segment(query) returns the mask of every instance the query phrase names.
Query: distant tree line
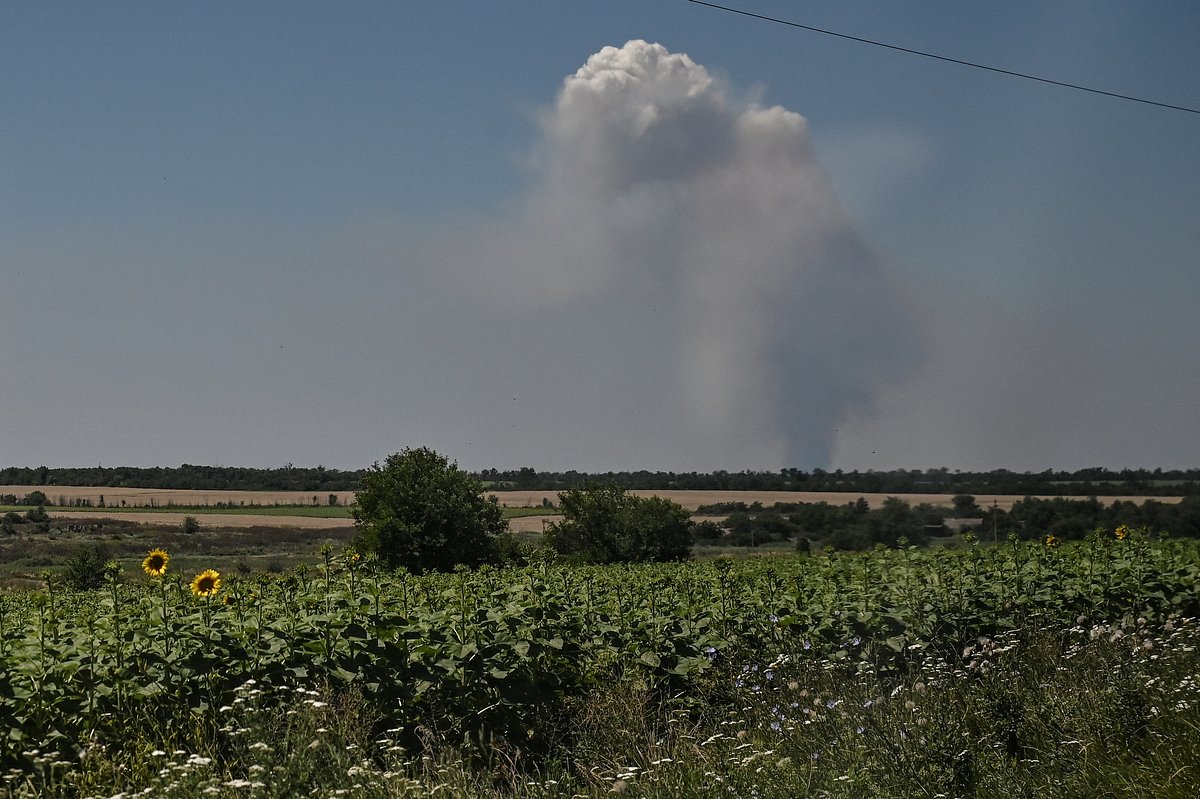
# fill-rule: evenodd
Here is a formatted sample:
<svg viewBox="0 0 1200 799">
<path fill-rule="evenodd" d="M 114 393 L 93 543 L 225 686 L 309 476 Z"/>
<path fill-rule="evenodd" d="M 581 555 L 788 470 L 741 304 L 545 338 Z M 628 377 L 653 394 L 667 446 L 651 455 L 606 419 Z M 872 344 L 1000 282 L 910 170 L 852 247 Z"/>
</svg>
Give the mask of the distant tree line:
<svg viewBox="0 0 1200 799">
<path fill-rule="evenodd" d="M 727 516 L 722 522 L 703 522 L 697 526 L 696 541 L 727 546 L 757 546 L 791 540 L 802 550 L 817 544 L 838 549 L 862 549 L 877 544 L 895 546 L 903 540 L 918 545 L 926 544 L 930 538 L 945 534 L 946 509 L 923 503 L 912 507 L 899 498 L 888 498 L 881 508 L 872 509 L 862 497 L 843 505 L 826 503 L 776 503 L 771 506 L 735 502 L 699 507 L 697 515 Z"/>
<path fill-rule="evenodd" d="M 776 503 L 770 506 L 738 502 L 701 506 L 696 514 L 726 517 L 721 521 L 706 521 L 696 525 L 696 541 L 725 546 L 756 546 L 790 540 L 802 549 L 818 544 L 838 549 L 861 549 L 879 544 L 894 546 L 902 540 L 918 545 L 958 531 L 973 533 L 979 540 L 1036 539 L 1052 535 L 1059 540 L 1081 539 L 1097 528 L 1113 530 L 1122 525 L 1182 537 L 1200 537 L 1200 496 L 1188 496 L 1178 503 L 1117 501 L 1107 505 L 1095 498 L 1081 499 L 1027 497 L 1014 503 L 1010 511 L 977 505 L 972 495 L 956 495 L 948 508 L 922 503 L 911 506 L 895 496 L 886 500 L 881 508 L 871 509 L 863 497 L 845 504 L 817 503 Z M 947 520 L 954 519 L 954 530 L 947 528 Z"/>
<path fill-rule="evenodd" d="M 0 469 L 0 485 L 116 487 L 212 490 L 284 491 L 352 491 L 358 489 L 363 471 L 341 471 L 318 466 L 314 468 L 296 467 L 290 464 L 283 467 L 269 469 L 238 467 L 184 465 L 177 467 L 161 467 L 143 468 L 134 467 L 36 468 L 11 467 Z"/>
<path fill-rule="evenodd" d="M 1200 470 L 1124 469 L 1117 471 L 1097 467 L 1072 471 L 1015 472 L 1003 469 L 981 472 L 966 472 L 944 468 L 878 471 L 811 470 L 783 469 L 776 472 L 759 471 L 687 473 L 641 471 L 596 473 L 568 472 L 539 472 L 527 466 L 513 471 L 485 470 L 476 476 L 493 489 L 563 490 L 585 482 L 601 481 L 629 489 L 666 490 L 758 490 L 901 494 L 919 493 L 1078 496 L 1158 495 L 1173 496 L 1200 494 Z"/>
<path fill-rule="evenodd" d="M 572 471 L 546 472 L 524 467 L 514 470 L 487 469 L 473 474 L 487 489 L 561 491 L 597 481 L 630 490 L 716 490 L 841 492 L 851 494 L 881 493 L 895 495 L 918 493 L 1039 495 L 1089 497 L 1128 495 L 1200 496 L 1200 469 L 1170 470 L 1090 468 L 1072 471 L 1015 472 L 1003 469 L 981 472 L 966 472 L 944 468 L 875 471 L 811 470 L 682 472 L 640 471 L 593 473 Z M 366 469 L 349 471 L 288 465 L 273 469 L 185 465 L 173 468 L 99 467 L 74 468 L 14 467 L 0 469 L 0 485 L 127 487 L 216 490 L 296 491 L 358 491 Z"/>
<path fill-rule="evenodd" d="M 1050 499 L 1026 498 L 1015 503 L 1010 511 L 983 507 L 977 532 L 981 539 L 988 540 L 994 532 L 1001 538 L 1013 534 L 1022 539 L 1032 539 L 1052 535 L 1061 540 L 1081 539 L 1097 527 L 1111 530 L 1123 525 L 1133 528 L 1145 528 L 1152 532 L 1192 538 L 1200 537 L 1200 496 L 1187 496 L 1180 503 L 1165 503 L 1150 499 L 1141 502 L 1121 501 L 1106 504 L 1095 498 L 1079 499 L 1054 498 Z"/>
</svg>

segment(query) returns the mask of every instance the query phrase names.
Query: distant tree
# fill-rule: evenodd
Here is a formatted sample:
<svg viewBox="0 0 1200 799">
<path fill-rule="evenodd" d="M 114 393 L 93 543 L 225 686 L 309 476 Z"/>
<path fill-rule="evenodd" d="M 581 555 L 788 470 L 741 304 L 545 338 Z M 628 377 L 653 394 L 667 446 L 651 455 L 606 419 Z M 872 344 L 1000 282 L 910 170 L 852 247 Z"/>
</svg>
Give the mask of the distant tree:
<svg viewBox="0 0 1200 799">
<path fill-rule="evenodd" d="M 197 533 L 202 528 L 200 523 L 194 516 L 186 516 L 181 524 L 181 531 L 185 534 L 189 534 L 189 535 Z"/>
<path fill-rule="evenodd" d="M 837 550 L 853 550 L 864 549 L 871 546 L 873 542 L 870 533 L 866 527 L 861 525 L 856 525 L 839 528 L 826 537 L 824 542 L 827 547 Z"/>
<path fill-rule="evenodd" d="M 758 527 L 753 516 L 745 511 L 739 511 L 729 515 L 724 522 L 724 527 L 727 531 L 723 541 L 728 545 L 753 547 L 760 543 L 758 536 Z"/>
<path fill-rule="evenodd" d="M 48 522 L 50 518 L 44 506 L 40 504 L 30 510 L 25 515 L 25 520 L 34 523 L 41 523 Z"/>
<path fill-rule="evenodd" d="M 681 560 L 689 557 L 693 540 L 693 526 L 688 511 L 676 503 L 657 497 L 641 497 L 628 493 L 615 483 L 591 483 L 559 493 L 559 506 L 564 518 L 562 522 L 550 525 L 546 537 L 556 552 L 574 562 L 599 563 Z"/>
<path fill-rule="evenodd" d="M 109 551 L 103 543 L 94 543 L 78 551 L 68 559 L 64 573 L 64 578 L 68 586 L 75 590 L 92 590 L 103 586 L 107 579 L 106 566 L 109 560 Z"/>
<path fill-rule="evenodd" d="M 43 491 L 36 490 L 26 494 L 23 500 L 23 504 L 33 506 L 35 505 L 42 506 L 49 504 L 49 499 Z"/>
<path fill-rule="evenodd" d="M 975 496 L 967 494 L 957 494 L 952 499 L 954 516 L 958 518 L 976 518 L 981 516 L 983 512 L 976 503 Z"/>
<path fill-rule="evenodd" d="M 507 528 L 496 500 L 484 496 L 482 483 L 429 448 L 415 448 L 393 454 L 381 465 L 377 463 L 363 475 L 353 511 L 357 531 L 356 546 L 364 552 L 375 552 L 388 567 L 405 567 L 416 572 L 447 571 L 459 564 L 475 566 L 494 561 L 499 557 L 499 540 Z"/>
<path fill-rule="evenodd" d="M 711 520 L 707 520 L 694 524 L 693 529 L 694 539 L 713 542 L 718 541 L 722 536 L 724 531 L 718 524 Z"/>
<path fill-rule="evenodd" d="M 871 543 L 883 543 L 889 546 L 894 546 L 903 537 L 912 543 L 922 543 L 925 539 L 924 520 L 921 514 L 897 497 L 888 497 L 880 508 L 870 513 L 866 520 L 866 526 Z M 856 548 L 845 546 L 845 541 L 852 540 L 852 536 L 839 544 L 839 548 Z"/>
</svg>

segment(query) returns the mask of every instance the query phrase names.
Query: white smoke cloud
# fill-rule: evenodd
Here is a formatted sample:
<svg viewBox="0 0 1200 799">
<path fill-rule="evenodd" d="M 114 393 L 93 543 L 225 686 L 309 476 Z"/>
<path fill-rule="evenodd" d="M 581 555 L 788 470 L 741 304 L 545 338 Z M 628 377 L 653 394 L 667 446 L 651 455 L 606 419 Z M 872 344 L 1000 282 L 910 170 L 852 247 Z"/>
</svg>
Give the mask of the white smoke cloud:
<svg viewBox="0 0 1200 799">
<path fill-rule="evenodd" d="M 575 424 L 618 427 L 617 407 L 638 435 L 624 442 L 630 467 L 668 462 L 684 469 L 828 466 L 836 427 L 851 413 L 868 411 L 880 386 L 912 365 L 917 347 L 905 304 L 883 265 L 852 229 L 813 153 L 804 118 L 790 111 L 738 99 L 725 84 L 687 56 L 641 40 L 604 48 L 564 82 L 556 103 L 543 116 L 535 185 L 511 219 L 490 224 L 470 237 L 458 233 L 438 246 L 437 269 L 471 269 L 469 282 L 495 307 L 544 316 L 553 327 L 545 334 L 571 348 L 583 364 L 557 366 L 562 381 L 587 381 L 590 392 L 570 394 Z M 646 404 L 640 420 L 629 417 L 630 397 Z M 575 463 L 593 462 L 579 451 Z"/>
</svg>

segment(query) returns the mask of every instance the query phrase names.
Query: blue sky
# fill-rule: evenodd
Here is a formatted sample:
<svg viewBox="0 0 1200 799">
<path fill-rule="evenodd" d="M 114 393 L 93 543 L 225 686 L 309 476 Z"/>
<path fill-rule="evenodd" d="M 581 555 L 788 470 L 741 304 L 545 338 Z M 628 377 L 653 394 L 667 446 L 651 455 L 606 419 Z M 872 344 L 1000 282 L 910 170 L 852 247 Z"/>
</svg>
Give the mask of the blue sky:
<svg viewBox="0 0 1200 799">
<path fill-rule="evenodd" d="M 1194 466 L 1200 447 L 1200 117 L 940 63 L 675 1 L 647 3 L 6 3 L 0 15 L 0 459 L 8 465 L 367 465 L 405 446 L 430 445 L 468 468 L 531 466 L 547 469 L 1040 468 Z M 1200 7 L 1176 3 L 810 3 L 746 0 L 746 10 L 989 65 L 1195 108 L 1200 106 Z M 690 58 L 692 81 L 713 81 L 711 115 L 658 123 L 662 136 L 627 187 L 596 194 L 638 144 L 600 136 L 624 109 L 611 95 L 585 107 L 568 104 L 563 83 L 601 50 L 641 39 Z M 743 151 L 711 157 L 723 180 L 674 174 L 716 153 L 715 127 L 777 106 L 806 120 L 792 145 L 810 154 L 768 197 L 770 166 Z M 828 265 L 829 245 L 793 233 L 828 215 L 853 255 Z M 657 73 L 623 103 L 658 97 L 670 109 L 675 85 Z M 740 173 L 743 193 L 721 194 Z"/>
</svg>

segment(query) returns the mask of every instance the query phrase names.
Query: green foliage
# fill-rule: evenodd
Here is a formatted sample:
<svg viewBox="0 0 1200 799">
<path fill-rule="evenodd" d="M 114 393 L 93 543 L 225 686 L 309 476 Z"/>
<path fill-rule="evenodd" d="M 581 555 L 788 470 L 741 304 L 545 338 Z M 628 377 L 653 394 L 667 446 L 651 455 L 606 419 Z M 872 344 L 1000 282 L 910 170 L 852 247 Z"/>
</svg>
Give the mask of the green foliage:
<svg viewBox="0 0 1200 799">
<path fill-rule="evenodd" d="M 677 504 L 658 497 L 642 497 L 628 493 L 614 483 L 591 483 L 559 493 L 563 521 L 550 526 L 547 531 L 547 541 L 559 555 L 578 563 L 658 562 L 685 559 L 690 555 L 693 538 L 693 526 L 688 511 Z"/>
<path fill-rule="evenodd" d="M 25 521 L 33 523 L 39 523 L 48 522 L 50 518 L 44 506 L 40 504 L 26 512 Z"/>
<path fill-rule="evenodd" d="M 219 466 L 204 466 L 184 464 L 178 467 L 162 468 L 115 467 L 47 468 L 8 467 L 0 469 L 0 485 L 83 486 L 104 487 L 108 486 L 213 490 L 290 491 L 345 491 L 357 488 L 359 473 L 338 471 L 318 466 L 314 468 L 296 467 L 291 464 L 273 469 Z"/>
<path fill-rule="evenodd" d="M 181 532 L 190 535 L 199 532 L 201 528 L 200 522 L 193 516 L 186 516 L 180 526 Z"/>
<path fill-rule="evenodd" d="M 23 500 L 23 504 L 33 506 L 42 506 L 50 503 L 48 497 L 41 490 L 37 490 L 27 493 Z"/>
<path fill-rule="evenodd" d="M 951 514 L 971 513 L 980 520 L 972 532 L 984 538 L 1002 540 L 1012 533 L 1022 540 L 1039 540 L 1052 533 L 1059 540 L 1082 540 L 1095 528 L 1143 527 L 1171 535 L 1200 538 L 1200 496 L 1187 496 L 1177 503 L 1163 503 L 1149 498 L 1140 503 L 1120 500 L 1107 504 L 1094 498 L 1079 499 L 1027 497 L 1014 503 L 1009 511 L 991 507 L 978 508 L 972 495 L 954 496 L 954 510 L 923 503 L 911 506 L 898 497 L 889 497 L 879 508 L 871 509 L 864 497 L 841 505 L 827 503 L 779 502 L 767 507 L 759 503 L 727 502 L 699 506 L 698 515 L 726 516 L 721 544 L 735 546 L 755 546 L 804 537 L 837 550 L 865 549 L 880 544 L 893 547 L 902 539 L 919 545 L 946 534 L 945 517 Z"/>
<path fill-rule="evenodd" d="M 916 493 L 1078 496 L 1161 495 L 1200 495 L 1200 469 L 1173 470 L 1125 469 L 1118 471 L 1094 468 L 1075 471 L 1012 472 L 1004 468 L 983 472 L 959 472 L 944 468 L 853 471 L 815 469 L 810 472 L 788 467 L 777 472 L 659 472 L 641 471 L 595 474 L 540 472 L 527 467 L 516 470 L 486 470 L 479 476 L 497 489 L 561 490 L 584 480 L 612 481 L 627 489 L 670 490 L 708 490 L 841 492 L 852 495 L 871 493 L 895 495 Z"/>
<path fill-rule="evenodd" d="M 748 506 L 740 501 L 700 507 L 700 514 L 728 514 L 723 526 L 727 532 L 721 540 L 726 545 L 751 547 L 783 541 L 795 541 L 805 538 L 822 541 L 826 545 L 839 550 L 863 549 L 879 544 L 894 546 L 902 538 L 914 543 L 924 543 L 931 532 L 941 533 L 943 526 L 943 510 L 926 504 L 910 506 L 900 498 L 891 497 L 885 500 L 882 507 L 872 510 L 862 497 L 840 506 L 826 503 L 776 503 L 768 509 L 757 502 Z"/>
<path fill-rule="evenodd" d="M 718 541 L 724 534 L 722 527 L 712 520 L 705 520 L 694 524 L 693 529 L 694 538 L 696 541 L 713 542 Z"/>
<path fill-rule="evenodd" d="M 735 472 L 687 473 L 638 471 L 598 474 L 539 472 L 529 466 L 514 470 L 487 469 L 477 475 L 490 489 L 564 490 L 584 479 L 612 481 L 628 489 L 673 490 L 770 490 L 890 494 L 933 493 L 971 495 L 1129 496 L 1200 496 L 1200 469 L 1172 470 L 1087 468 L 1073 471 L 1014 472 L 1004 469 L 981 472 L 952 471 L 944 468 L 853 471 L 815 469 L 810 472 L 788 467 L 777 472 Z M 92 467 L 59 469 L 16 467 L 0 468 L 0 485 L 81 486 L 118 486 L 152 488 L 267 491 L 344 491 L 357 489 L 362 472 L 286 466 L 274 469 L 183 465 L 177 468 Z"/>
<path fill-rule="evenodd" d="M 13 796 L 98 796 L 155 787 L 149 794 L 202 799 L 265 784 L 260 795 L 420 796 L 442 780 L 455 779 L 453 796 L 598 796 L 624 781 L 628 794 L 644 796 L 859 796 L 1195 796 L 1199 760 L 1200 545 L 1123 529 L 1053 548 L 1032 541 L 952 550 L 894 549 L 807 557 L 574 567 L 539 562 L 523 568 L 414 574 L 384 572 L 373 558 L 325 553 L 324 567 L 250 581 L 223 574 L 221 594 L 209 601 L 191 596 L 184 581 L 140 576 L 89 594 L 0 594 L 0 773 Z M 447 752 L 457 767 L 439 777 Z"/>
<path fill-rule="evenodd" d="M 443 456 L 427 448 L 410 448 L 389 457 L 382 466 L 377 463 L 363 475 L 353 512 L 359 533 L 355 544 L 364 551 L 375 553 L 388 567 L 404 567 L 414 572 L 447 571 L 458 565 L 476 566 L 497 560 L 499 537 L 507 531 L 501 510 L 495 501 L 484 496 L 482 486 L 476 478 L 460 470 Z"/>
<path fill-rule="evenodd" d="M 952 497 L 953 505 L 952 510 L 955 516 L 959 518 L 965 518 L 978 517 L 982 515 L 983 511 L 977 504 L 974 496 L 967 494 L 958 494 Z"/>
<path fill-rule="evenodd" d="M 73 590 L 80 591 L 93 590 L 104 586 L 108 580 L 106 568 L 110 558 L 110 552 L 107 546 L 102 543 L 94 543 L 81 548 L 67 560 L 63 574 L 64 583 Z"/>
</svg>

